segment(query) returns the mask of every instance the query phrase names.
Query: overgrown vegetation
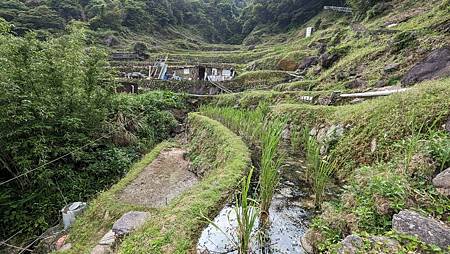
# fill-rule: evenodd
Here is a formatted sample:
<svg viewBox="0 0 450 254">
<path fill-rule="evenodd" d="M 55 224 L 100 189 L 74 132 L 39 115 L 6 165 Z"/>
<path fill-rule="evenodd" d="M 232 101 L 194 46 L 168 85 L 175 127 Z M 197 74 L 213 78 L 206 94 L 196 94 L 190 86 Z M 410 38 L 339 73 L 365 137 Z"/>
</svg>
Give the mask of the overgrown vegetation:
<svg viewBox="0 0 450 254">
<path fill-rule="evenodd" d="M 2 219 L 0 233 L 5 238 L 20 230 L 24 236 L 37 234 L 55 223 L 58 212 L 68 202 L 87 200 L 116 181 L 126 173 L 133 162 L 144 152 L 162 140 L 168 138 L 176 125 L 176 120 L 167 110 L 184 107 L 184 96 L 168 93 L 151 93 L 138 96 L 122 95 L 115 95 L 115 85 L 107 68 L 107 54 L 94 47 L 88 47 L 85 42 L 85 33 L 82 28 L 72 27 L 69 35 L 46 41 L 39 41 L 33 33 L 25 37 L 17 37 L 5 31 L 0 36 L 0 101 L 2 109 L 0 113 L 1 185 L 0 198 Z"/>
</svg>

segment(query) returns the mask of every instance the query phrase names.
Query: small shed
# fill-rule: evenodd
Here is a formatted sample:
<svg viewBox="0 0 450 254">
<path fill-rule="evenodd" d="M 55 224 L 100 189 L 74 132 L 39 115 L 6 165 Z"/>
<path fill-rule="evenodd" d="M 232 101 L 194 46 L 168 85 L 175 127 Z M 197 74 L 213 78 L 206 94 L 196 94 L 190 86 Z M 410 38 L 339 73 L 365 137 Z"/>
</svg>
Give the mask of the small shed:
<svg viewBox="0 0 450 254">
<path fill-rule="evenodd" d="M 171 75 L 173 79 L 184 80 L 206 80 L 216 82 L 231 80 L 236 74 L 233 67 L 229 66 L 223 66 L 210 64 L 206 65 L 197 65 L 175 66 L 169 66 L 168 71 L 169 75 Z"/>
</svg>

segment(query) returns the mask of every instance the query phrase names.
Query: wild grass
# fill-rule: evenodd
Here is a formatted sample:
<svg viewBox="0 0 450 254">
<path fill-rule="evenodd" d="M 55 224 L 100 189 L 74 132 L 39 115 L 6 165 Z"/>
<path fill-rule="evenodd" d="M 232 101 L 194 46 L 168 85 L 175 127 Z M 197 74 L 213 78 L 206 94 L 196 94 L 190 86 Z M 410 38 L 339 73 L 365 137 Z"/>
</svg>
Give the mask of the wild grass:
<svg viewBox="0 0 450 254">
<path fill-rule="evenodd" d="M 443 171 L 445 169 L 450 166 L 450 138 L 447 133 L 446 133 L 442 131 L 432 131 L 431 133 L 430 131 L 430 136 L 429 141 L 430 139 L 429 147 L 431 151 L 430 151 L 434 158 L 437 163 L 438 163 L 439 171 Z"/>
<path fill-rule="evenodd" d="M 269 218 L 269 209 L 275 191 L 279 183 L 279 170 L 283 163 L 284 157 L 283 155 L 279 153 L 279 148 L 281 141 L 282 135 L 286 122 L 283 120 L 275 120 L 274 122 L 268 123 L 263 135 L 262 140 L 261 169 L 260 168 L 259 185 L 260 209 L 260 217 L 261 225 L 264 226 L 268 224 Z"/>
</svg>

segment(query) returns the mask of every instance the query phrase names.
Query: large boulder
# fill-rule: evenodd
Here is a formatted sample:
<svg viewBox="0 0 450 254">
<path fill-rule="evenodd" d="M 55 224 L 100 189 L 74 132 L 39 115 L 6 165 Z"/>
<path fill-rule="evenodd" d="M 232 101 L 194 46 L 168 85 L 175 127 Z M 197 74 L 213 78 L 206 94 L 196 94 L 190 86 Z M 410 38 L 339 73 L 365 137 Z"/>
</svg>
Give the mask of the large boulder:
<svg viewBox="0 0 450 254">
<path fill-rule="evenodd" d="M 106 46 L 111 47 L 116 46 L 120 44 L 120 42 L 118 38 L 112 35 L 105 37 L 103 41 Z"/>
<path fill-rule="evenodd" d="M 443 77 L 450 76 L 450 47 L 446 47 L 435 50 L 423 60 L 416 65 L 403 77 L 402 82 L 405 85 L 412 85 L 425 80 L 429 80 Z"/>
<path fill-rule="evenodd" d="M 415 236 L 425 243 L 429 244 L 433 244 L 445 249 L 450 246 L 450 228 L 443 223 L 432 218 L 428 218 L 423 216 L 413 211 L 405 210 L 393 216 L 393 229 L 398 232 L 403 234 Z"/>
<path fill-rule="evenodd" d="M 322 236 L 321 236 L 320 232 L 317 231 L 312 229 L 308 229 L 305 234 L 301 237 L 300 242 L 305 253 L 312 254 L 317 253 L 318 251 L 316 247 L 318 243 L 322 240 Z"/>
<path fill-rule="evenodd" d="M 437 189 L 440 193 L 446 196 L 450 196 L 450 168 L 448 168 L 436 176 L 433 180 L 433 184 Z"/>
<path fill-rule="evenodd" d="M 285 71 L 293 71 L 297 70 L 298 66 L 298 63 L 296 61 L 289 59 L 282 59 L 277 63 L 278 69 Z"/>
</svg>

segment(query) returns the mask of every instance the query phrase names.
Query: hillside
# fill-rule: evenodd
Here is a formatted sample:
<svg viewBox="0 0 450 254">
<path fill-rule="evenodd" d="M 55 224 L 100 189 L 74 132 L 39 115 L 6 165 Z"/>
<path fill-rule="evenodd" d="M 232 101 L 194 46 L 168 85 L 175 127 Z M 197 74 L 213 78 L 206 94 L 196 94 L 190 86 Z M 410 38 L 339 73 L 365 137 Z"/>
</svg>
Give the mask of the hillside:
<svg viewBox="0 0 450 254">
<path fill-rule="evenodd" d="M 450 247 L 450 6 L 449 0 L 331 1 L 205 1 L 139 1 L 75 1 L 8 1 L 0 3 L 0 16 L 11 23 L 0 22 L 0 100 L 6 109 L 0 112 L 2 179 L 0 200 L 3 207 L 1 234 L 8 244 L 33 249 L 37 253 L 59 252 L 76 253 L 449 253 Z M 60 208 L 75 201 L 87 202 L 87 208 L 67 230 L 55 225 Z M 154 60 L 165 58 L 171 78 L 160 80 L 146 76 L 155 65 Z M 114 60 L 111 52 L 134 52 L 138 45 L 148 59 Z M 237 75 L 224 81 L 202 80 L 212 75 L 207 68 L 221 72 L 230 71 Z M 117 87 L 136 86 L 138 93 L 118 94 Z M 180 71 L 197 71 L 196 76 L 172 78 Z M 344 7 L 351 12 L 322 9 L 329 5 Z M 15 253 L 13 247 L 4 245 L 4 253 Z M 27 28 L 36 31 L 36 36 L 24 35 Z M 134 72 L 144 77 L 129 78 Z M 312 28 L 312 36 L 306 36 L 308 28 Z"/>
</svg>

